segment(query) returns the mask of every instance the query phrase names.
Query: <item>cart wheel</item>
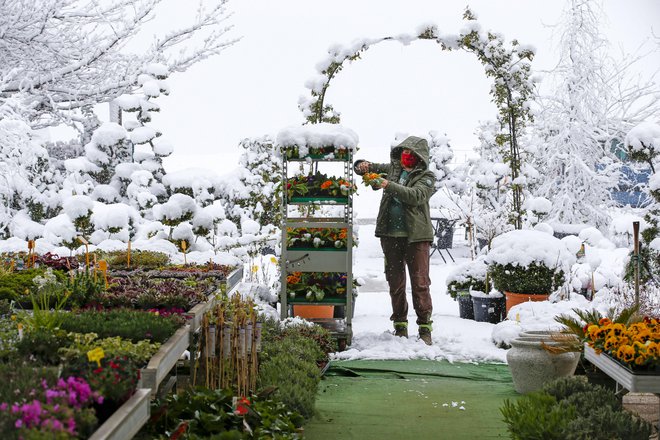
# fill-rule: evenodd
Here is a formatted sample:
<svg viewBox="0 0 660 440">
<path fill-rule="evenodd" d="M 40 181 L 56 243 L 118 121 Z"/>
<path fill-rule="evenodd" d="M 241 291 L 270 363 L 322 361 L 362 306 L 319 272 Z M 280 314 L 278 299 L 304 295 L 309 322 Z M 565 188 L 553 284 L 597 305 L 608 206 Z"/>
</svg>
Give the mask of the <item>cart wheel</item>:
<svg viewBox="0 0 660 440">
<path fill-rule="evenodd" d="M 347 346 L 347 342 L 346 338 L 340 338 L 342 339 L 338 339 L 338 351 L 345 351 Z"/>
</svg>

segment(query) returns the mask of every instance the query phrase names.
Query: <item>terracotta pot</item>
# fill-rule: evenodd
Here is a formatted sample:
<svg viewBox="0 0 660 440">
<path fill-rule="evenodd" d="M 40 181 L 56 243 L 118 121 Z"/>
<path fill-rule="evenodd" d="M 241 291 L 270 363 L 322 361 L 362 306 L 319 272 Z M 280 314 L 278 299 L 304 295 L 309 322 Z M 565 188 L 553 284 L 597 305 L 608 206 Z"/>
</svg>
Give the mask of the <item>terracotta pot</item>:
<svg viewBox="0 0 660 440">
<path fill-rule="evenodd" d="M 322 318 L 333 318 L 334 312 L 334 306 L 330 305 L 293 305 L 293 315 L 296 316 L 307 319 Z"/>
<path fill-rule="evenodd" d="M 544 301 L 548 300 L 549 296 L 548 294 L 526 294 L 516 293 L 505 291 L 504 292 L 506 299 L 506 313 L 508 314 L 510 308 L 521 303 L 529 301 Z"/>
</svg>

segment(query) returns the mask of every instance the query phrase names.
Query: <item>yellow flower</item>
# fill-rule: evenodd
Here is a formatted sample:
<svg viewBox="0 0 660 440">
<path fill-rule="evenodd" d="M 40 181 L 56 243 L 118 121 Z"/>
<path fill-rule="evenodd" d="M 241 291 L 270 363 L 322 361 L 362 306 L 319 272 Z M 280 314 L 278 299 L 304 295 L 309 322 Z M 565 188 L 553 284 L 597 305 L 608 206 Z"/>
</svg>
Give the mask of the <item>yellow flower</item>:
<svg viewBox="0 0 660 440">
<path fill-rule="evenodd" d="M 634 348 L 629 345 L 623 345 L 617 350 L 616 354 L 616 358 L 617 357 L 627 363 L 628 363 L 632 362 L 635 356 L 635 352 Z"/>
<path fill-rule="evenodd" d="M 17 319 L 16 315 L 11 315 L 11 320 L 14 321 Z"/>
<path fill-rule="evenodd" d="M 273 255 L 270 259 L 271 263 L 276 264 L 277 264 L 277 260 Z"/>
</svg>

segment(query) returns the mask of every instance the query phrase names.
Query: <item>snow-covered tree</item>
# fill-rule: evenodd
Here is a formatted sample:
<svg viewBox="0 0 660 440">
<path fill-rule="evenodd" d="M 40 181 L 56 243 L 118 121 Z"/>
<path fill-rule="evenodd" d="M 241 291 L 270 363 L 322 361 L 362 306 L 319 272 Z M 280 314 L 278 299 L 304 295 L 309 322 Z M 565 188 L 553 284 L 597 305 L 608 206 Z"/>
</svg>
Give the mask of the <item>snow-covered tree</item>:
<svg viewBox="0 0 660 440">
<path fill-rule="evenodd" d="M 430 159 L 429 169 L 435 174 L 436 178 L 435 185 L 437 189 L 443 186 L 445 181 L 449 179 L 451 175 L 451 171 L 448 166 L 454 156 L 453 152 L 449 143 L 449 139 L 445 134 L 443 135 L 436 131 L 430 131 L 427 137 L 429 143 Z"/>
<path fill-rule="evenodd" d="M 6 237 L 10 232 L 8 228 L 11 218 L 16 212 L 22 209 L 26 209 L 31 219 L 37 221 L 51 217 L 57 212 L 59 205 L 55 184 L 58 174 L 50 167 L 48 153 L 34 138 L 34 134 L 28 125 L 22 121 L 14 119 L 1 119 L 0 124 L 0 192 L 0 237 Z"/>
<path fill-rule="evenodd" d="M 644 219 L 647 223 L 647 227 L 642 232 L 642 253 L 644 263 L 648 264 L 648 270 L 656 277 L 660 277 L 660 162 L 660 124 L 649 122 L 643 122 L 632 128 L 625 137 L 624 142 L 632 158 L 649 164 L 654 173 L 649 179 L 649 189 L 654 202 L 649 205 Z M 648 278 L 646 268 L 643 268 L 642 280 Z"/>
<path fill-rule="evenodd" d="M 144 38 L 143 27 L 157 15 L 160 0 L 122 0 L 107 2 L 92 0 L 5 0 L 0 5 L 0 32 L 3 44 L 0 56 L 0 102 L 11 97 L 20 101 L 19 111 L 34 126 L 81 123 L 87 118 L 81 113 L 74 110 L 104 102 L 134 90 L 145 66 L 155 63 L 165 64 L 169 72 L 182 72 L 196 63 L 220 52 L 234 42 L 225 38 L 230 27 L 225 25 L 227 0 L 211 0 L 200 3 L 191 22 L 182 21 L 177 29 L 166 29 L 154 36 L 150 45 L 141 52 L 127 50 L 131 44 Z"/>
<path fill-rule="evenodd" d="M 535 193 L 552 201 L 553 206 L 548 220 L 554 224 L 587 223 L 601 227 L 609 221 L 606 209 L 611 203 L 610 190 L 617 185 L 620 178 L 618 162 L 611 149 L 620 142 L 632 122 L 659 107 L 649 100 L 655 87 L 649 84 L 629 84 L 624 66 L 631 67 L 633 59 L 616 62 L 607 54 L 608 44 L 599 31 L 602 14 L 600 2 L 593 0 L 568 0 L 558 30 L 561 36 L 559 63 L 548 80 L 553 89 L 539 97 L 540 109 L 536 117 L 538 138 L 536 159 L 543 176 Z"/>
</svg>

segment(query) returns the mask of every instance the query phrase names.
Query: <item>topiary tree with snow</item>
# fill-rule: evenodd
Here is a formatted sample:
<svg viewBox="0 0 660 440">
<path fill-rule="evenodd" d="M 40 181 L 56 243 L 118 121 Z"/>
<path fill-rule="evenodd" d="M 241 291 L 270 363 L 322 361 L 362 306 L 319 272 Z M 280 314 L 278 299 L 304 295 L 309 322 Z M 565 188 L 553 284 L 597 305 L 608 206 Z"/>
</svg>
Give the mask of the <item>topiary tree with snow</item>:
<svg viewBox="0 0 660 440">
<path fill-rule="evenodd" d="M 644 218 L 648 226 L 641 232 L 643 245 L 641 246 L 642 260 L 648 264 L 648 269 L 643 267 L 642 276 L 642 281 L 648 280 L 650 276 L 660 277 L 660 172 L 656 171 L 660 154 L 660 124 L 649 122 L 643 122 L 632 128 L 625 137 L 624 142 L 628 149 L 631 158 L 649 164 L 653 173 L 649 180 L 649 190 L 654 202 L 647 206 Z"/>
<path fill-rule="evenodd" d="M 136 232 L 136 227 L 140 220 L 140 216 L 135 208 L 124 203 L 114 203 L 110 204 L 96 203 L 91 219 L 95 229 L 90 238 L 90 243 L 97 244 L 108 239 L 121 241 L 127 243 L 135 238 Z"/>
<path fill-rule="evenodd" d="M 94 231 L 94 224 L 91 217 L 92 217 L 94 209 L 94 202 L 89 196 L 83 195 L 74 195 L 64 199 L 63 204 L 63 211 L 68 216 L 75 228 L 78 235 L 85 238 L 89 238 Z"/>
<path fill-rule="evenodd" d="M 170 196 L 167 202 L 160 204 L 154 206 L 153 211 L 154 219 L 161 222 L 163 224 L 170 227 L 169 239 L 173 239 L 173 232 L 175 227 L 184 222 L 192 220 L 198 208 L 194 200 L 188 195 L 176 193 Z"/>
<path fill-rule="evenodd" d="M 85 145 L 85 158 L 95 167 L 90 167 L 90 174 L 98 184 L 110 184 L 115 173 L 115 169 L 119 164 L 130 161 L 132 157 L 132 151 L 127 132 L 123 127 L 118 124 L 111 122 L 102 124 L 92 135 L 91 141 Z"/>
</svg>

